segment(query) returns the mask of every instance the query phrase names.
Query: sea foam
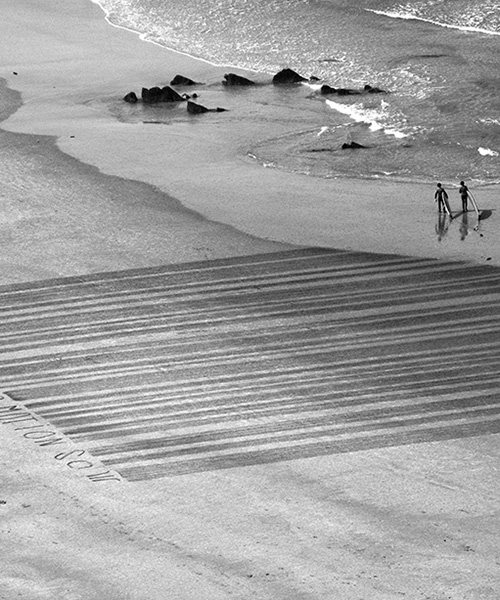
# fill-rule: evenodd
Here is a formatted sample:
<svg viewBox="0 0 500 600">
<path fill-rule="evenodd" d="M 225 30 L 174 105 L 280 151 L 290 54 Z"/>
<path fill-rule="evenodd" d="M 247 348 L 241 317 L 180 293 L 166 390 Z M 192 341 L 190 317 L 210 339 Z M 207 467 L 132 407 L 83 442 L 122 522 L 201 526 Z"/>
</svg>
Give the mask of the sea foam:
<svg viewBox="0 0 500 600">
<path fill-rule="evenodd" d="M 409 135 L 394 128 L 386 128 L 380 123 L 378 119 L 383 116 L 381 112 L 371 109 L 365 109 L 360 104 L 348 105 L 340 103 L 330 100 L 326 100 L 326 104 L 336 111 L 349 117 L 356 122 L 368 124 L 371 131 L 381 131 L 387 135 L 393 136 L 397 138 L 404 138 Z"/>
<path fill-rule="evenodd" d="M 479 147 L 478 150 L 479 154 L 480 154 L 483 156 L 499 156 L 499 152 L 493 150 L 489 148 Z"/>
<path fill-rule="evenodd" d="M 500 31 L 471 25 L 465 25 L 446 22 L 416 14 L 410 10 L 408 11 L 385 11 L 374 9 L 364 9 L 368 12 L 395 19 L 412 20 L 416 20 L 432 24 L 436 26 L 468 32 L 478 33 L 490 35 L 500 35 Z"/>
</svg>

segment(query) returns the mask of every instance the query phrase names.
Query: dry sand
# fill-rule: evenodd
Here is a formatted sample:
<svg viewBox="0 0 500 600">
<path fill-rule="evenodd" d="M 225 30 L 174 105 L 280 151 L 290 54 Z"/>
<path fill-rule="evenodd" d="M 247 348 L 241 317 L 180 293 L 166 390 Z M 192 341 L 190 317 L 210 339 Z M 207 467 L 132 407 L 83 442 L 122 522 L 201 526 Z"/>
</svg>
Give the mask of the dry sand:
<svg viewBox="0 0 500 600">
<path fill-rule="evenodd" d="M 1 428 L 0 555 L 0 598 L 30 600 L 296 599 L 389 600 L 397 599 L 468 600 L 497 599 L 500 593 L 498 436 L 379 450 L 161 480 L 145 485 L 90 481 L 68 457 L 55 461 L 53 451 L 30 445 L 6 424 Z M 192 126 L 181 121 L 168 128 L 121 122 L 108 116 L 110 103 L 130 90 L 161 83 L 179 72 L 203 81 L 217 81 L 225 70 L 143 42 L 134 34 L 107 25 L 99 8 L 85 0 L 2 0 L 0 77 L 21 94 L 24 104 L 3 123 L 0 133 L 1 284 L 65 275 L 268 251 L 303 244 L 463 259 L 500 265 L 495 213 L 496 189 L 482 190 L 475 197 L 493 213 L 462 240 L 458 222 L 438 242 L 432 186 L 396 185 L 379 182 L 319 181 L 259 167 L 239 151 L 243 134 L 259 136 L 264 129 L 250 133 L 234 113 Z M 20 103 L 18 94 L 3 89 L 1 97 L 4 115 Z M 214 93 L 205 99 L 214 105 L 237 102 Z"/>
</svg>

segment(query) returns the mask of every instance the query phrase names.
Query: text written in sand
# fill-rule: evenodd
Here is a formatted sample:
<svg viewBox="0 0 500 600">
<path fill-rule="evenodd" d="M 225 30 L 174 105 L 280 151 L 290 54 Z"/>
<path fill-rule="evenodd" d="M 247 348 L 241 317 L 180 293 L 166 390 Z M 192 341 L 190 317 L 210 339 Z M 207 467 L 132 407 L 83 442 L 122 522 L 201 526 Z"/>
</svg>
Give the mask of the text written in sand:
<svg viewBox="0 0 500 600">
<path fill-rule="evenodd" d="M 39 447 L 58 450 L 53 457 L 73 470 L 80 471 L 91 481 L 123 481 L 119 474 L 111 470 L 107 470 L 85 450 L 75 448 L 73 443 L 68 440 L 63 434 L 55 429 L 36 415 L 31 413 L 27 408 L 17 403 L 5 393 L 0 393 L 0 425 L 10 426 L 24 438 L 33 442 Z"/>
</svg>

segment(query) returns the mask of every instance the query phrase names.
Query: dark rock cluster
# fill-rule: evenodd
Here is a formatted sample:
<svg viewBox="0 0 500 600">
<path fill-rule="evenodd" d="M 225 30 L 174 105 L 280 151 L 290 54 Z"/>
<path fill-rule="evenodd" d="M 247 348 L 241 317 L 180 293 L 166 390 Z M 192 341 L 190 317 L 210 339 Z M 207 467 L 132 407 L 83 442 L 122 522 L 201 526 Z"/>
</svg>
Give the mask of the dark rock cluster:
<svg viewBox="0 0 500 600">
<path fill-rule="evenodd" d="M 323 95 L 336 94 L 340 96 L 351 95 L 371 94 L 380 93 L 386 94 L 388 92 L 379 88 L 366 84 L 362 90 L 347 88 L 335 88 L 325 84 L 320 87 L 320 93 Z"/>
<path fill-rule="evenodd" d="M 171 86 L 186 86 L 202 85 L 183 75 L 176 75 L 171 81 L 169 86 L 146 88 L 142 88 L 141 99 L 144 104 L 175 103 L 187 101 L 187 112 L 192 115 L 197 115 L 209 112 L 223 112 L 227 109 L 219 107 L 212 109 L 196 103 L 192 99 L 197 98 L 197 94 L 181 94 L 174 90 Z M 383 93 L 387 93 L 385 90 L 366 84 L 363 89 L 337 88 L 325 84 L 320 87 L 320 95 L 327 95 L 335 94 L 340 96 Z M 291 69 L 285 68 L 274 75 L 272 81 L 273 85 L 290 85 L 310 81 L 319 81 L 317 77 L 306 78 Z M 226 73 L 222 82 L 223 86 L 234 87 L 247 87 L 256 85 L 256 82 L 235 73 Z M 138 103 L 139 99 L 135 92 L 131 91 L 123 98 L 126 103 Z M 356 142 L 342 143 L 342 149 L 358 149 L 367 147 Z"/>
<path fill-rule="evenodd" d="M 170 82 L 169 86 L 162 87 L 142 88 L 141 97 L 142 102 L 146 104 L 156 104 L 166 102 L 179 102 L 196 98 L 196 93 L 191 96 L 185 94 L 181 95 L 170 86 L 187 86 L 202 85 L 185 76 L 177 74 Z M 284 69 L 273 77 L 273 84 L 288 84 L 306 81 L 308 80 L 290 69 Z M 246 87 L 256 85 L 256 82 L 235 73 L 226 73 L 224 77 L 222 84 L 229 87 L 234 86 Z M 124 101 L 131 103 L 137 103 L 139 99 L 135 92 L 131 91 L 123 97 Z M 188 107 L 188 111 L 197 114 L 206 111 L 194 109 L 192 105 Z M 216 111 L 220 112 L 224 110 L 219 108 Z M 212 109 L 206 109 L 207 112 Z"/>
<path fill-rule="evenodd" d="M 164 102 L 180 102 L 186 99 L 168 85 L 162 88 L 158 87 L 149 88 L 142 88 L 141 98 L 144 103 L 151 104 L 159 103 Z"/>
</svg>

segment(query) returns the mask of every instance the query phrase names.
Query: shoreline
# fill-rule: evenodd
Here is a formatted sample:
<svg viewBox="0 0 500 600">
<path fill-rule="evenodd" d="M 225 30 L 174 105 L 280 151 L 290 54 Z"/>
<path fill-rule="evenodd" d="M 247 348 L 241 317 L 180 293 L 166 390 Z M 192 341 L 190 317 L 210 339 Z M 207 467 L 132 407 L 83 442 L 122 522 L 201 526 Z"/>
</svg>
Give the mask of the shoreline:
<svg viewBox="0 0 500 600">
<path fill-rule="evenodd" d="M 155 45 L 164 50 L 181 55 L 190 60 L 195 60 L 206 64 L 212 67 L 219 67 L 226 68 L 232 65 L 222 65 L 203 58 L 192 55 L 186 52 L 181 51 L 174 48 L 163 45 L 156 41 L 148 38 L 145 34 L 126 26 L 114 23 L 109 17 L 109 13 L 101 5 L 98 0 L 88 0 L 92 3 L 98 6 L 103 12 L 105 21 L 111 26 L 115 28 L 138 36 L 141 41 Z M 233 67 L 236 68 L 240 67 Z"/>
<path fill-rule="evenodd" d="M 0 285 L 96 272 L 202 260 L 283 250 L 286 246 L 240 232 L 229 226 L 211 221 L 183 205 L 175 198 L 149 183 L 102 173 L 99 168 L 62 151 L 56 135 L 50 131 L 32 131 L 28 121 L 24 132 L 9 131 L 5 122 L 31 104 L 35 105 L 40 89 L 32 86 L 33 81 L 27 76 L 26 91 L 19 91 L 16 87 L 25 74 L 21 67 L 3 65 L 0 74 L 0 177 L 4 183 L 0 195 L 2 206 L 0 221 L 1 274 Z M 23 13 L 11 22 L 15 29 L 21 24 L 31 27 Z M 94 6 L 100 14 L 101 9 L 87 1 L 73 3 L 87 13 L 88 6 Z M 28 63 L 38 78 L 43 65 Z M 103 19 L 101 30 L 110 27 Z M 17 9 L 19 5 L 12 3 L 10 8 Z M 44 82 L 45 88 L 50 89 L 50 85 Z"/>
<path fill-rule="evenodd" d="M 476 232 L 473 213 L 447 224 L 447 230 L 441 231 L 433 199 L 434 185 L 354 179 L 322 179 L 261 166 L 247 155 L 248 147 L 271 134 L 277 136 L 291 133 L 282 102 L 294 107 L 294 99 L 302 90 L 295 90 L 285 98 L 281 90 L 266 89 L 266 121 L 246 117 L 261 100 L 262 86 L 255 90 L 224 89 L 220 83 L 224 69 L 142 39 L 139 33 L 109 24 L 100 5 L 88 0 L 71 0 L 67 14 L 53 13 L 51 20 L 31 7 L 22 12 L 12 0 L 6 6 L 12 11 L 5 27 L 8 40 L 23 26 L 36 45 L 43 44 L 48 60 L 39 62 L 29 48 L 5 60 L 0 73 L 23 97 L 24 104 L 1 125 L 2 129 L 13 132 L 55 136 L 58 149 L 87 165 L 97 167 L 102 174 L 121 177 L 124 181 L 147 183 L 204 218 L 261 240 L 260 245 L 276 243 L 291 246 L 322 246 L 331 248 L 406 255 L 500 265 L 500 246 L 494 235 L 496 188 L 482 188 L 476 196 L 481 208 L 489 209 L 489 219 L 480 222 Z M 128 91 L 167 83 L 177 72 L 203 82 L 200 104 L 227 107 L 229 112 L 189 120 L 180 113 L 164 125 L 141 122 L 123 122 L 115 114 L 128 108 L 122 99 Z M 316 111 L 299 113 L 299 122 L 305 128 L 320 127 L 322 107 L 315 107 Z M 60 40 L 52 37 L 64 24 L 70 22 Z M 34 31 L 25 16 L 31 15 L 40 26 Z M 101 43 L 106 51 L 106 63 L 96 48 Z M 450 189 L 452 209 L 459 206 Z M 43 0 L 47 10 L 53 5 L 49 0 Z M 55 61 L 65 51 L 66 58 Z M 282 104 L 271 104 L 277 98 Z M 45 33 L 40 39 L 38 29 Z"/>
<path fill-rule="evenodd" d="M 0 121 L 0 172 L 8 172 L 10 180 L 1 192 L 2 212 L 0 217 L 1 285 L 116 270 L 154 266 L 284 250 L 286 246 L 242 233 L 228 226 L 210 221 L 150 184 L 103 174 L 98 170 L 61 151 L 53 137 L 14 133 L 2 130 Z M 27 173 L 26 162 L 35 173 Z"/>
</svg>

